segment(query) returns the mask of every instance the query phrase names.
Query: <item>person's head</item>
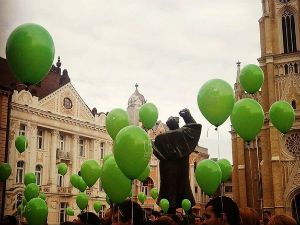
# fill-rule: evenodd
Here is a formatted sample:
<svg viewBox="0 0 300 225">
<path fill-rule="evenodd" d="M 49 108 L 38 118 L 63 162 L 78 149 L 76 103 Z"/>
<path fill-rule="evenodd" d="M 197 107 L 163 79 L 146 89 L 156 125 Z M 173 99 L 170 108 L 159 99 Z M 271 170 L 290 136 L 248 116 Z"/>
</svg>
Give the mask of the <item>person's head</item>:
<svg viewBox="0 0 300 225">
<path fill-rule="evenodd" d="M 170 217 L 166 216 L 161 216 L 160 218 L 152 223 L 152 225 L 175 225 L 175 223 Z"/>
<path fill-rule="evenodd" d="M 17 221 L 15 217 L 10 215 L 6 215 L 3 220 L 3 225 L 17 225 Z"/>
<path fill-rule="evenodd" d="M 260 219 L 258 214 L 255 209 L 249 208 L 242 208 L 240 209 L 241 223 L 243 225 L 260 225 Z"/>
<path fill-rule="evenodd" d="M 150 218 L 151 221 L 155 221 L 160 217 L 160 213 L 157 211 L 153 211 Z"/>
<path fill-rule="evenodd" d="M 196 216 L 195 219 L 195 225 L 202 225 L 203 224 L 203 220 L 200 216 Z"/>
<path fill-rule="evenodd" d="M 170 116 L 166 122 L 167 125 L 170 130 L 174 130 L 179 128 L 179 117 L 175 117 L 171 116 L 171 118 Z"/>
<path fill-rule="evenodd" d="M 171 218 L 175 223 L 176 224 L 180 224 L 180 219 L 177 215 L 173 214 L 170 216 Z"/>
<path fill-rule="evenodd" d="M 216 225 L 222 224 L 231 225 L 240 225 L 240 215 L 239 210 L 236 204 L 231 198 L 225 196 L 221 197 L 217 197 L 211 200 L 206 204 L 205 208 L 204 219 L 205 219 L 203 224 L 207 224 L 207 225 L 211 224 Z"/>
<path fill-rule="evenodd" d="M 98 216 L 94 213 L 90 212 L 86 212 L 82 213 L 77 216 L 78 218 L 77 222 L 82 223 L 86 223 L 90 225 L 98 225 L 100 224 L 100 220 Z"/>
<path fill-rule="evenodd" d="M 268 224 L 269 221 L 271 217 L 271 212 L 267 210 L 263 212 L 263 222 L 265 225 Z"/>
<path fill-rule="evenodd" d="M 268 223 L 268 225 L 296 225 L 297 223 L 292 217 L 285 215 L 276 215 L 272 217 L 271 217 Z"/>
<path fill-rule="evenodd" d="M 176 211 L 176 214 L 181 222 L 182 219 L 184 217 L 182 216 L 182 212 L 178 211 Z"/>
<path fill-rule="evenodd" d="M 130 225 L 133 223 L 133 225 L 143 225 L 144 223 L 144 217 L 143 219 L 144 214 L 142 209 L 139 204 L 128 199 L 129 200 L 126 200 L 115 208 L 114 210 L 114 214 L 113 218 L 112 225 Z M 132 208 L 133 210 L 133 221 L 132 220 Z"/>
</svg>

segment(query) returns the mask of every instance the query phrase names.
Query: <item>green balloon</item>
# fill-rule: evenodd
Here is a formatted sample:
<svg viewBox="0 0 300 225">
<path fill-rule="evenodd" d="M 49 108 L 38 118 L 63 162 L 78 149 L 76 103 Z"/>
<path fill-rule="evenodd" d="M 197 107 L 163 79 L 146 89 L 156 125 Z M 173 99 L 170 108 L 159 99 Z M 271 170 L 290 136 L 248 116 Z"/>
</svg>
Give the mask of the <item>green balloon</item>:
<svg viewBox="0 0 300 225">
<path fill-rule="evenodd" d="M 146 180 L 148 177 L 150 173 L 150 167 L 148 164 L 146 168 L 143 172 L 137 179 L 142 182 Z"/>
<path fill-rule="evenodd" d="M 54 44 L 51 36 L 46 29 L 39 25 L 30 23 L 28 23 L 19 26 L 11 33 L 7 41 L 6 46 L 6 56 L 8 64 L 14 74 L 20 81 L 26 85 L 32 85 L 37 83 L 45 77 L 49 71 L 53 62 L 55 51 Z"/>
<path fill-rule="evenodd" d="M 261 129 L 263 125 L 264 121 L 264 113 L 262 108 L 260 104 L 254 100 L 248 98 L 244 98 L 235 103 L 230 119 L 233 127 L 237 134 L 246 141 L 249 142 L 254 139 Z"/>
<path fill-rule="evenodd" d="M 104 156 L 103 161 L 103 165 L 105 163 L 107 159 L 113 156 L 113 154 L 108 154 Z"/>
<path fill-rule="evenodd" d="M 18 137 L 17 138 L 15 141 L 15 146 L 17 150 L 21 153 L 25 151 L 25 150 L 28 146 L 28 141 L 25 136 L 22 136 L 22 135 Z"/>
<path fill-rule="evenodd" d="M 217 127 L 224 123 L 231 113 L 234 105 L 234 92 L 232 88 L 226 81 L 219 79 L 213 79 L 206 82 L 200 89 L 198 93 L 198 106 L 201 112 L 206 119 L 212 124 Z"/>
<path fill-rule="evenodd" d="M 72 174 L 70 177 L 70 183 L 76 188 L 78 188 L 79 183 L 79 179 L 82 178 L 77 174 Z"/>
<path fill-rule="evenodd" d="M 68 166 L 64 163 L 60 163 L 58 166 L 58 173 L 62 175 L 63 176 L 67 173 L 68 169 Z"/>
<path fill-rule="evenodd" d="M 21 204 L 17 207 L 17 210 L 20 214 L 23 210 L 23 205 Z"/>
<path fill-rule="evenodd" d="M 158 116 L 158 110 L 156 106 L 154 104 L 150 103 L 146 103 L 140 108 L 139 112 L 139 116 L 140 120 L 144 126 L 148 129 L 151 129 L 155 124 L 157 120 Z"/>
<path fill-rule="evenodd" d="M 70 216 L 74 216 L 74 211 L 71 207 L 67 207 L 66 210 L 66 214 Z"/>
<path fill-rule="evenodd" d="M 165 212 L 163 213 L 167 213 L 167 212 L 169 208 L 169 201 L 166 199 L 161 199 L 159 203 L 160 208 Z"/>
<path fill-rule="evenodd" d="M 0 164 L 0 181 L 4 182 L 5 181 L 6 181 L 11 174 L 12 170 L 10 165 L 7 163 L 4 163 Z"/>
<path fill-rule="evenodd" d="M 152 152 L 152 148 L 151 141 L 148 135 L 144 130 L 139 127 L 135 126 L 127 126 L 121 130 L 118 134 L 115 139 L 114 148 L 114 156 L 117 163 L 119 167 L 126 176 L 130 179 L 135 179 L 140 176 L 147 166 L 150 160 Z"/>
<path fill-rule="evenodd" d="M 146 197 L 145 193 L 144 192 L 140 192 L 138 195 L 138 200 L 142 203 L 140 204 L 144 204 Z"/>
<path fill-rule="evenodd" d="M 253 94 L 257 92 L 261 87 L 264 81 L 264 74 L 260 67 L 256 65 L 252 64 L 249 64 L 242 69 L 239 76 L 239 80 L 242 87 L 245 91 L 251 94 Z"/>
<path fill-rule="evenodd" d="M 131 190 L 132 186 L 131 187 L 131 182 L 122 172 L 118 166 L 114 158 L 115 157 L 110 157 L 103 166 L 102 168 L 102 172 L 101 183 L 103 188 L 105 192 L 114 203 L 119 204 L 123 202 L 128 196 Z"/>
<path fill-rule="evenodd" d="M 42 192 L 39 196 L 39 198 L 44 199 L 42 200 L 46 200 L 46 195 L 43 193 Z"/>
<path fill-rule="evenodd" d="M 101 209 L 102 207 L 102 205 L 100 201 L 96 201 L 95 203 L 94 201 L 94 209 L 97 214 Z"/>
<path fill-rule="evenodd" d="M 295 113 L 293 108 L 288 102 L 282 101 L 276 101 L 278 102 L 273 103 L 269 111 L 270 119 L 272 123 L 281 133 L 286 134 L 291 128 L 295 120 Z"/>
<path fill-rule="evenodd" d="M 22 198 L 22 205 L 25 207 L 27 205 L 27 201 L 24 195 Z"/>
<path fill-rule="evenodd" d="M 25 209 L 25 215 L 24 215 L 29 225 L 40 225 L 45 223 L 48 215 L 48 208 L 45 201 L 39 198 L 32 198 L 28 203 Z"/>
<path fill-rule="evenodd" d="M 87 186 L 83 179 L 82 178 L 81 176 L 78 180 L 78 189 L 82 192 L 84 192 L 86 190 Z"/>
<path fill-rule="evenodd" d="M 81 166 L 81 176 L 87 185 L 87 186 L 91 187 L 96 183 L 99 178 L 100 172 L 100 167 L 97 161 L 93 160 L 86 160 Z"/>
<path fill-rule="evenodd" d="M 82 210 L 83 210 L 87 207 L 88 203 L 88 197 L 87 195 L 83 193 L 79 193 L 77 196 L 76 201 L 78 207 Z"/>
<path fill-rule="evenodd" d="M 224 182 L 231 176 L 232 171 L 232 167 L 230 162 L 226 159 L 221 159 L 217 161 L 217 163 L 219 166 L 222 172 L 222 176 L 221 181 Z"/>
<path fill-rule="evenodd" d="M 155 200 L 158 196 L 158 190 L 156 188 L 152 188 L 150 193 L 152 198 Z"/>
<path fill-rule="evenodd" d="M 203 191 L 205 193 L 208 195 L 211 195 L 215 193 L 221 182 L 222 174 L 221 170 L 218 164 L 211 160 L 207 159 L 199 162 L 196 169 L 195 174 L 197 182 L 200 187 Z"/>
<path fill-rule="evenodd" d="M 35 185 L 36 181 L 36 177 L 34 173 L 30 172 L 28 173 L 26 173 L 24 177 L 24 182 L 26 186 L 31 183 L 34 183 Z"/>
<path fill-rule="evenodd" d="M 127 126 L 129 126 L 129 118 L 127 112 L 122 109 L 118 108 L 111 110 L 107 116 L 106 121 L 106 127 L 107 131 L 112 139 L 116 139 L 115 138 L 121 129 Z"/>
<path fill-rule="evenodd" d="M 189 211 L 191 207 L 191 203 L 189 199 L 184 199 L 182 202 L 182 208 L 183 208 L 185 212 Z"/>
<path fill-rule="evenodd" d="M 34 198 L 37 198 L 39 195 L 39 188 L 35 183 L 32 183 L 28 184 L 25 188 L 24 195 L 27 201 L 29 201 Z"/>
</svg>

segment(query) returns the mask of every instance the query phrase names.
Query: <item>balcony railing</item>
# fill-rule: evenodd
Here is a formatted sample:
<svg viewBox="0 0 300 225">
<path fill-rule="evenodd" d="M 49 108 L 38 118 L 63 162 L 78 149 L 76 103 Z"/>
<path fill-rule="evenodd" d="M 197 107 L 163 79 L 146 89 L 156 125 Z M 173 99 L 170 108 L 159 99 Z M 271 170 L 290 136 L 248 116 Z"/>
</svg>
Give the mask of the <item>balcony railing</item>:
<svg viewBox="0 0 300 225">
<path fill-rule="evenodd" d="M 67 151 L 61 150 L 58 149 L 57 152 L 57 156 L 56 154 L 57 159 L 62 160 L 70 161 L 71 159 L 71 153 Z"/>
<path fill-rule="evenodd" d="M 57 190 L 58 194 L 71 194 L 72 190 L 72 187 L 57 187 Z"/>
</svg>

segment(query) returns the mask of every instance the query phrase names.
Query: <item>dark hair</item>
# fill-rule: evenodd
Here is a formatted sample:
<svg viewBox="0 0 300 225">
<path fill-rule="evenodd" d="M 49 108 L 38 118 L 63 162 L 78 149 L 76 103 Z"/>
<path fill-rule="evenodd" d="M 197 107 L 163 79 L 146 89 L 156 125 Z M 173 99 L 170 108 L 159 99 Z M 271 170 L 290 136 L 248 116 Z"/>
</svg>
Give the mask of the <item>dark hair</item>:
<svg viewBox="0 0 300 225">
<path fill-rule="evenodd" d="M 264 213 L 262 214 L 266 214 L 265 213 L 269 215 L 270 216 L 271 216 L 271 212 L 267 210 L 262 212 Z"/>
<path fill-rule="evenodd" d="M 3 218 L 8 220 L 10 225 L 17 225 L 17 221 L 15 217 L 11 215 L 7 215 Z"/>
<path fill-rule="evenodd" d="M 79 214 L 78 217 L 82 223 L 86 223 L 90 225 L 98 225 L 100 224 L 100 220 L 98 216 L 95 213 L 91 212 L 86 212 Z"/>
<path fill-rule="evenodd" d="M 176 214 L 173 214 L 170 216 L 173 221 L 177 224 L 181 223 L 180 222 L 180 219 L 179 218 Z"/>
<path fill-rule="evenodd" d="M 244 225 L 260 225 L 260 220 L 259 215 L 256 210 L 255 210 L 251 208 L 242 208 L 240 209 L 241 223 Z"/>
<path fill-rule="evenodd" d="M 152 214 L 154 217 L 158 218 L 162 215 L 157 211 L 153 211 Z"/>
<path fill-rule="evenodd" d="M 174 225 L 175 223 L 170 217 L 166 216 L 161 216 L 160 218 L 152 223 L 152 225 Z"/>
<path fill-rule="evenodd" d="M 270 222 L 269 220 L 268 225 L 296 225 L 297 223 L 294 218 L 291 217 L 286 215 L 276 215 L 272 217 L 271 216 Z"/>
<path fill-rule="evenodd" d="M 144 223 L 144 214 L 142 209 L 139 204 L 128 199 L 129 200 L 126 200 L 118 206 L 118 209 L 120 212 L 120 219 L 122 222 L 126 222 L 130 220 L 132 217 L 132 208 L 133 210 L 133 224 L 136 225 L 143 225 Z M 117 211 L 117 210 L 115 211 L 116 213 Z"/>
<path fill-rule="evenodd" d="M 214 212 L 216 216 L 217 217 L 221 217 L 221 214 L 224 213 L 225 213 L 227 220 L 227 222 L 231 225 L 240 225 L 240 217 L 239 208 L 238 208 L 236 203 L 230 198 L 225 196 L 221 197 L 217 197 L 211 200 L 206 204 L 205 208 L 209 207 L 207 206 L 212 206 Z M 223 212 L 222 213 L 222 208 L 223 208 Z"/>
</svg>

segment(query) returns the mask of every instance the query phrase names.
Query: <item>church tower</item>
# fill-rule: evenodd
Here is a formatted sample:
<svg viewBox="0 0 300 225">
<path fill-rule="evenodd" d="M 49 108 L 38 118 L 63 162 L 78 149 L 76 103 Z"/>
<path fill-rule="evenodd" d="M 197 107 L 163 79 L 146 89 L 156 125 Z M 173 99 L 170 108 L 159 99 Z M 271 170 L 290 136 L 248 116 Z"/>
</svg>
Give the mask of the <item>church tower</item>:
<svg viewBox="0 0 300 225">
<path fill-rule="evenodd" d="M 262 8 L 263 14 L 259 21 L 260 31 L 261 57 L 258 59 L 260 66 L 264 72 L 264 83 L 260 91 L 253 96 L 250 95 L 241 90 L 240 85 L 237 78 L 235 88 L 236 100 L 247 97 L 253 98 L 261 104 L 265 113 L 265 122 L 256 140 L 252 141 L 249 147 L 232 129 L 233 173 L 233 190 L 234 198 L 241 207 L 251 207 L 259 210 L 268 210 L 275 214 L 287 214 L 299 221 L 300 213 L 300 165 L 299 161 L 300 151 L 300 113 L 299 109 L 300 99 L 300 76 L 299 72 L 300 60 L 300 32 L 299 28 L 300 16 L 300 0 L 262 0 Z M 290 132 L 283 135 L 273 126 L 269 119 L 269 110 L 272 104 L 280 99 L 289 102 L 295 110 L 296 119 Z M 239 76 L 240 65 L 238 61 L 238 74 Z"/>
<path fill-rule="evenodd" d="M 130 124 L 131 125 L 139 126 L 139 109 L 140 109 L 142 105 L 146 103 L 146 101 L 143 95 L 139 93 L 138 88 L 138 84 L 136 84 L 135 87 L 136 88 L 135 91 L 130 97 L 128 101 L 128 103 L 127 112 L 129 116 Z"/>
</svg>

